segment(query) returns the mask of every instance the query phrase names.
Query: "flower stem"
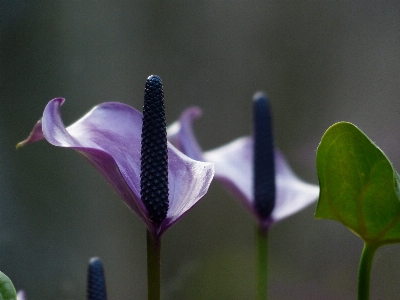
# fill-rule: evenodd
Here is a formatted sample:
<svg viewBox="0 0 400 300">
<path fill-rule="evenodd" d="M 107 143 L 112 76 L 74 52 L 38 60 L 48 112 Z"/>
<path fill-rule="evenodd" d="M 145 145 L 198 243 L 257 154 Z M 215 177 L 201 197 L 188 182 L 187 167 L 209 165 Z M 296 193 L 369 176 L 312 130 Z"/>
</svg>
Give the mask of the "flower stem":
<svg viewBox="0 0 400 300">
<path fill-rule="evenodd" d="M 257 249 L 256 258 L 256 267 L 257 271 L 256 278 L 257 283 L 256 286 L 256 300 L 266 300 L 268 293 L 268 229 L 263 228 L 260 226 L 256 226 L 256 251 Z"/>
<path fill-rule="evenodd" d="M 363 250 L 361 256 L 358 274 L 358 300 L 369 300 L 370 280 L 370 276 L 373 258 L 375 253 L 379 246 L 365 242 Z"/>
<path fill-rule="evenodd" d="M 148 300 L 160 300 L 160 270 L 161 262 L 160 258 L 161 248 L 161 241 L 159 237 L 154 237 L 147 229 L 147 267 L 148 277 L 147 275 L 148 283 Z"/>
</svg>

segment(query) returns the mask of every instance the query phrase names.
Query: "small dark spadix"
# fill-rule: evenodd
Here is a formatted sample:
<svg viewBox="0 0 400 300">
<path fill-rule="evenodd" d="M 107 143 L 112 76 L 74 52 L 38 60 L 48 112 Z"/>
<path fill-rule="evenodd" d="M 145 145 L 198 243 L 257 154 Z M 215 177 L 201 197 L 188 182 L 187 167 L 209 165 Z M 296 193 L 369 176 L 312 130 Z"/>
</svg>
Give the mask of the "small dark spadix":
<svg viewBox="0 0 400 300">
<path fill-rule="evenodd" d="M 275 174 L 274 151 L 273 141 L 272 122 L 270 107 L 266 95 L 261 92 L 257 92 L 253 98 L 254 139 L 253 160 L 253 168 L 254 184 L 253 188 L 255 209 L 260 217 L 264 219 L 268 218 L 272 212 L 275 205 Z"/>
<path fill-rule="evenodd" d="M 97 257 L 93 257 L 89 262 L 87 278 L 87 300 L 107 300 L 106 287 L 103 266 L 101 260 Z"/>
<path fill-rule="evenodd" d="M 156 75 L 152 75 L 147 78 L 145 89 L 143 112 L 143 119 L 141 149 L 141 199 L 148 211 L 151 220 L 159 225 L 166 217 L 169 205 L 168 200 L 168 161 L 167 138 L 164 101 L 164 96 L 161 78 Z"/>
</svg>

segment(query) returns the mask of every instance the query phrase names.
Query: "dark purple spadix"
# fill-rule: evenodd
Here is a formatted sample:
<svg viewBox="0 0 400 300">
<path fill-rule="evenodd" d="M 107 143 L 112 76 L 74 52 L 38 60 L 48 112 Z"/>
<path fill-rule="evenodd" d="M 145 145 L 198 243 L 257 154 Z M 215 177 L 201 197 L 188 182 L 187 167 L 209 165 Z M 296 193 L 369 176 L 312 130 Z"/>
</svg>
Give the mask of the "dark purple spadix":
<svg viewBox="0 0 400 300">
<path fill-rule="evenodd" d="M 89 262 L 87 280 L 87 300 L 107 300 L 106 287 L 103 266 L 101 260 L 97 257 L 93 257 Z"/>
<path fill-rule="evenodd" d="M 159 225 L 166 217 L 169 205 L 168 198 L 168 162 L 167 139 L 164 100 L 163 88 L 161 78 L 156 75 L 152 75 L 147 78 L 145 89 L 143 112 L 143 119 L 141 149 L 141 180 L 140 184 L 141 190 L 141 198 L 149 213 L 150 219 Z"/>
<path fill-rule="evenodd" d="M 274 152 L 272 126 L 272 121 L 270 107 L 266 95 L 261 92 L 257 92 L 253 98 L 254 139 L 253 160 L 253 166 L 254 184 L 253 188 L 254 196 L 254 202 L 255 210 L 261 218 L 266 219 L 271 215 L 275 205 L 275 175 Z"/>
</svg>

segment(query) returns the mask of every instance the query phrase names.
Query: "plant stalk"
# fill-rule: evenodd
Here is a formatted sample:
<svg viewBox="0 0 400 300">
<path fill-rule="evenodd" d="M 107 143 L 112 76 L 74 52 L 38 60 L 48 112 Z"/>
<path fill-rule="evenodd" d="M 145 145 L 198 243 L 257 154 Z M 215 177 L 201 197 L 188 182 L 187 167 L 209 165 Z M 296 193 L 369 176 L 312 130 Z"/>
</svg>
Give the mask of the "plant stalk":
<svg viewBox="0 0 400 300">
<path fill-rule="evenodd" d="M 256 300 L 266 300 L 268 297 L 268 229 L 263 228 L 260 226 L 256 226 L 256 271 Z"/>
<path fill-rule="evenodd" d="M 365 241 L 363 250 L 361 255 L 359 268 L 358 275 L 358 300 L 369 300 L 370 288 L 370 276 L 373 259 L 375 253 L 379 246 L 369 244 Z"/>
<path fill-rule="evenodd" d="M 148 300 L 160 300 L 160 289 L 161 287 L 160 282 L 161 252 L 161 241 L 159 237 L 154 237 L 147 229 L 147 269 L 148 291 Z"/>
</svg>

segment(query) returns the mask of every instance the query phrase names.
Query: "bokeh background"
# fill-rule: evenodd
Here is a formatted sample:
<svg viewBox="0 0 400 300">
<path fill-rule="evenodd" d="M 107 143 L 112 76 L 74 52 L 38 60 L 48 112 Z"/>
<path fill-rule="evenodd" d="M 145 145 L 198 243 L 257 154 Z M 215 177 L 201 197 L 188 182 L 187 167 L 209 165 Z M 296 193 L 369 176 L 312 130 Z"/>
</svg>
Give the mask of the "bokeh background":
<svg viewBox="0 0 400 300">
<path fill-rule="evenodd" d="M 30 299 L 85 299 L 86 263 L 93 256 L 100 256 L 104 262 L 110 299 L 146 299 L 146 267 L 145 226 L 125 206 L 100 176 L 81 156 L 70 150 L 56 148 L 43 141 L 16 151 L 15 144 L 27 136 L 49 100 L 56 97 L 67 98 L 62 110 L 65 123 L 70 124 L 97 104 L 107 101 L 120 101 L 141 109 L 145 79 L 151 74 L 159 74 L 164 82 L 168 124 L 172 123 L 186 107 L 193 105 L 203 108 L 203 116 L 194 127 L 202 149 L 211 149 L 251 132 L 251 101 L 254 91 L 263 90 L 269 94 L 273 108 L 276 142 L 298 175 L 309 182 L 316 183 L 315 152 L 321 136 L 330 125 L 341 120 L 353 122 L 382 148 L 396 166 L 400 170 L 400 1 L 129 1 L 15 1 L 0 1 L 0 102 L 0 269 L 11 277 L 18 289 L 25 289 Z M 254 294 L 254 219 L 215 181 L 209 192 L 197 206 L 163 236 L 162 263 L 163 299 L 252 299 Z M 338 222 L 314 219 L 315 204 L 298 214 L 275 225 L 270 232 L 270 299 L 356 299 L 357 271 L 362 242 Z M 371 299 L 397 299 L 400 292 L 400 245 L 381 248 L 375 257 L 372 274 Z"/>
</svg>

